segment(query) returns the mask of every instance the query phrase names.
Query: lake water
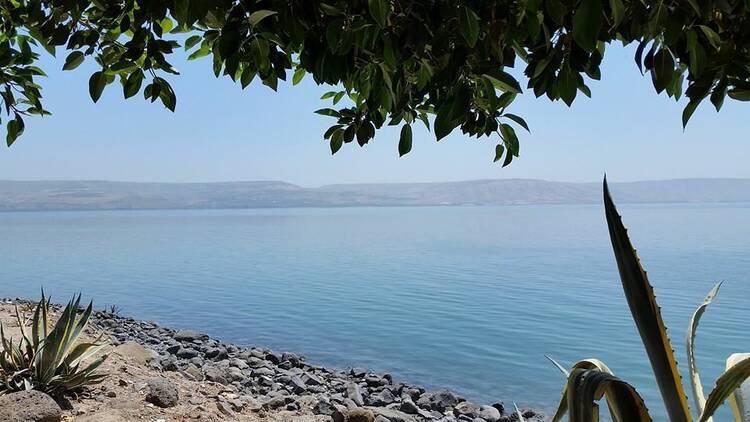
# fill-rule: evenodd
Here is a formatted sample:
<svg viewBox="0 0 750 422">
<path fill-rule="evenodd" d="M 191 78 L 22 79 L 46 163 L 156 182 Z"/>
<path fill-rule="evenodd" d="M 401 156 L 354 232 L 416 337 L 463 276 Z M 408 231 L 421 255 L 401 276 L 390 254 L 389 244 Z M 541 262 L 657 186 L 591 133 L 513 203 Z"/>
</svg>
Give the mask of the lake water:
<svg viewBox="0 0 750 422">
<path fill-rule="evenodd" d="M 599 357 L 643 394 L 658 421 L 664 418 L 662 404 L 623 296 L 608 239 L 602 206 L 589 205 L 546 206 L 148 211 L 46 212 L 0 213 L 0 296 L 37 297 L 41 285 L 60 302 L 79 290 L 95 300 L 95 306 L 120 305 L 126 314 L 172 326 L 198 329 L 230 342 L 300 352 L 313 362 L 336 367 L 360 366 L 393 373 L 396 378 L 431 387 L 447 387 L 481 403 L 503 400 L 550 409 L 558 402 L 564 379 L 544 358 L 548 353 L 567 365 L 583 357 Z M 704 205 L 624 205 L 619 207 L 657 293 L 680 362 L 685 366 L 685 332 L 691 313 L 716 281 L 726 281 L 718 298 L 705 315 L 698 336 L 698 360 L 708 390 L 731 352 L 750 351 L 750 338 L 747 334 L 750 277 L 750 204 Z"/>
</svg>

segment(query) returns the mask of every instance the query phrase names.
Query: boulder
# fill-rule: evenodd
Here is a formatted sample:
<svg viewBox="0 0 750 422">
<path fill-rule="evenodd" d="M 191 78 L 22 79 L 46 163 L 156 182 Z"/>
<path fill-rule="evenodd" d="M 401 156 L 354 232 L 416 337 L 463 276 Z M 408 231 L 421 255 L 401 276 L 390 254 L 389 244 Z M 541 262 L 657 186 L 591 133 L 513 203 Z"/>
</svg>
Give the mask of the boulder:
<svg viewBox="0 0 750 422">
<path fill-rule="evenodd" d="M 498 422 L 501 418 L 502 415 L 498 409 L 494 407 L 484 405 L 479 408 L 478 412 L 478 416 L 488 422 Z"/>
<path fill-rule="evenodd" d="M 179 394 L 175 384 L 164 378 L 158 378 L 147 381 L 147 383 L 149 390 L 146 396 L 146 401 L 163 408 L 175 407 L 178 404 Z"/>
<path fill-rule="evenodd" d="M 11 393 L 0 397 L 0 422 L 59 422 L 61 419 L 62 411 L 59 405 L 48 395 L 42 392 L 33 390 Z"/>
<path fill-rule="evenodd" d="M 159 357 L 158 353 L 139 344 L 133 341 L 129 341 L 120 345 L 115 348 L 115 353 L 119 354 L 119 355 L 132 358 L 136 362 L 144 365 L 149 362 L 158 359 Z"/>
<path fill-rule="evenodd" d="M 208 339 L 208 335 L 192 330 L 182 330 L 175 333 L 173 337 L 175 340 L 183 342 L 190 342 L 204 340 Z"/>
</svg>

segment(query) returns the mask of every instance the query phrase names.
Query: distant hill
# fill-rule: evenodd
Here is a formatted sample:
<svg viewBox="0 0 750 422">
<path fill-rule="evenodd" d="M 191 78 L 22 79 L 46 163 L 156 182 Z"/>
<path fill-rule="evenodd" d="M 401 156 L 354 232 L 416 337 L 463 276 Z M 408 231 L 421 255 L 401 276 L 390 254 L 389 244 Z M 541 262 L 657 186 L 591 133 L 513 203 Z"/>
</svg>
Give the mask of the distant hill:
<svg viewBox="0 0 750 422">
<path fill-rule="evenodd" d="M 268 208 L 299 207 L 386 206 L 483 205 L 592 203 L 601 202 L 601 185 L 597 183 L 571 183 L 526 179 L 501 179 L 437 183 L 348 184 L 306 188 L 283 182 L 273 181 L 211 183 L 148 183 L 89 181 L 0 181 L 0 210 L 154 209 Z M 750 179 L 680 179 L 676 180 L 612 183 L 611 188 L 619 203 L 722 202 L 739 202 L 750 201 Z"/>
</svg>

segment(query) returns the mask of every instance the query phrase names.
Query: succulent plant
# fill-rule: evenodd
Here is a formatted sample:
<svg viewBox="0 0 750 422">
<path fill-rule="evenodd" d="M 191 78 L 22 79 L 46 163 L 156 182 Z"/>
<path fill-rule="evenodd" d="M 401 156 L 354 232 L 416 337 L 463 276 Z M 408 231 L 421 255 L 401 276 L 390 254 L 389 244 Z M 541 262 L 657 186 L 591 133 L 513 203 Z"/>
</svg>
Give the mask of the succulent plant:
<svg viewBox="0 0 750 422">
<path fill-rule="evenodd" d="M 92 361 L 87 361 L 99 352 L 104 345 L 97 342 L 78 342 L 92 312 L 92 303 L 79 314 L 81 298 L 80 294 L 73 297 L 64 308 L 54 326 L 49 325 L 50 301 L 42 291 L 42 298 L 34 309 L 33 316 L 29 321 L 16 305 L 15 316 L 21 331 L 21 337 L 17 344 L 12 338 L 6 337 L 2 324 L 0 324 L 0 396 L 10 392 L 35 389 L 57 397 L 80 390 L 82 387 L 99 382 L 106 376 L 96 370 L 108 357 L 103 354 Z"/>
</svg>

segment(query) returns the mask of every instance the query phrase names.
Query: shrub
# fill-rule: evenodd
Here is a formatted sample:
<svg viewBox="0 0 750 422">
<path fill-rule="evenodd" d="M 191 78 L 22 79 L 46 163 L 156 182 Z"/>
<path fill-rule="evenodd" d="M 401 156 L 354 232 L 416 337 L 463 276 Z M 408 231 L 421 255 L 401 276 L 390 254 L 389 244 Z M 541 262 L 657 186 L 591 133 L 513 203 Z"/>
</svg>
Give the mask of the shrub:
<svg viewBox="0 0 750 422">
<path fill-rule="evenodd" d="M 75 392 L 88 385 L 100 382 L 106 375 L 97 372 L 97 368 L 103 363 L 107 356 L 102 355 L 90 362 L 84 362 L 98 353 L 103 346 L 97 342 L 77 342 L 79 337 L 87 323 L 92 311 L 92 303 L 79 314 L 81 298 L 80 294 L 72 298 L 65 307 L 55 325 L 50 329 L 49 317 L 50 313 L 50 300 L 42 293 L 41 300 L 34 309 L 33 317 L 29 321 L 16 306 L 15 315 L 21 330 L 21 337 L 17 344 L 12 338 L 6 337 L 2 324 L 0 324 L 0 395 L 12 392 L 32 389 L 42 391 L 55 397 Z"/>
</svg>

